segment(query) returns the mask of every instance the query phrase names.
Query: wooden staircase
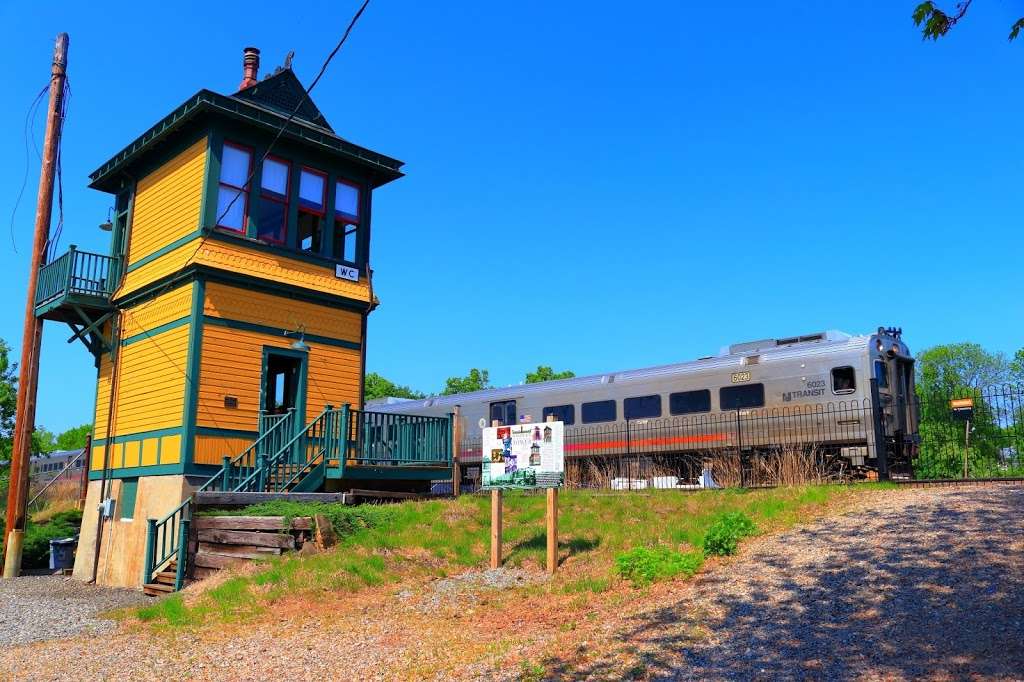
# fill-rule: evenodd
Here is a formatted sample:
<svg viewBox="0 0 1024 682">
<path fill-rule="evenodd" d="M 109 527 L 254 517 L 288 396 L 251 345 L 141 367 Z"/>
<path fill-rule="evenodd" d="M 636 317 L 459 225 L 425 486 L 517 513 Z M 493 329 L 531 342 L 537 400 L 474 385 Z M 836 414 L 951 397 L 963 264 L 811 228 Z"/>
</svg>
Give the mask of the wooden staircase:
<svg viewBox="0 0 1024 682">
<path fill-rule="evenodd" d="M 153 576 L 153 581 L 143 585 L 143 592 L 148 596 L 162 596 L 174 592 L 177 572 L 177 558 L 170 560 L 167 566 Z"/>
</svg>

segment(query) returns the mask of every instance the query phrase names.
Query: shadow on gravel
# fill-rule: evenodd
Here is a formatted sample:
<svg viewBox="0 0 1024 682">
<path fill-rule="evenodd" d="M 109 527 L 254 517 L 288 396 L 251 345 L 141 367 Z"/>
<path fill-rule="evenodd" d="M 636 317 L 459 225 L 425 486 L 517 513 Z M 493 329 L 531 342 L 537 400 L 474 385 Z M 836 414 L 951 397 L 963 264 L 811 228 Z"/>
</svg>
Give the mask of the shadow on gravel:
<svg viewBox="0 0 1024 682">
<path fill-rule="evenodd" d="M 545 662 L 552 678 L 617 678 L 629 673 L 649 679 L 859 679 L 876 677 L 961 679 L 968 677 L 1019 679 L 1024 673 L 1024 489 L 969 491 L 933 498 L 935 504 L 909 506 L 893 517 L 845 517 L 787 533 L 780 539 L 791 551 L 747 556 L 735 567 L 726 566 L 702 578 L 695 591 L 696 603 L 682 603 L 643 614 L 617 634 L 623 650 L 641 659 L 635 671 L 623 670 L 613 657 L 580 665 L 574 654 Z M 815 545 L 831 548 L 820 560 L 813 559 Z"/>
</svg>

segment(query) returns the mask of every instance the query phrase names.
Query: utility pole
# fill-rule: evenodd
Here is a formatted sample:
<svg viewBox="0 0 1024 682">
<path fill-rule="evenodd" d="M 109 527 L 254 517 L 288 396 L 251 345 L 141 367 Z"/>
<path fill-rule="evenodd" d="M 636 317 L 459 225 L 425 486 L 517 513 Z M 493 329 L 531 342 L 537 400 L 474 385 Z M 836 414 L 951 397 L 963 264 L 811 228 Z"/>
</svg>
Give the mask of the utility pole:
<svg viewBox="0 0 1024 682">
<path fill-rule="evenodd" d="M 61 32 L 56 38 L 49 89 L 49 99 L 35 221 L 31 264 L 28 282 L 17 399 L 6 521 L 7 537 L 3 577 L 17 577 L 20 572 L 21 558 L 21 542 L 26 520 L 26 503 L 28 495 L 31 441 L 35 423 L 36 401 L 42 330 L 42 320 L 35 317 L 35 299 L 39 269 L 43 265 L 49 238 L 56 167 L 62 129 L 69 36 Z"/>
</svg>

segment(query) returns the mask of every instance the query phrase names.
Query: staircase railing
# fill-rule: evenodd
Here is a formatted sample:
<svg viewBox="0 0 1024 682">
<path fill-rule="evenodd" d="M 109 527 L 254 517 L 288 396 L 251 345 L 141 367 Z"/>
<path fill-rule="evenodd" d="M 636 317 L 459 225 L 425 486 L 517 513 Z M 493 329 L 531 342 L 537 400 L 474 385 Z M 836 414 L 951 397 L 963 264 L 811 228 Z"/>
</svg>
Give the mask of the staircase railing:
<svg viewBox="0 0 1024 682">
<path fill-rule="evenodd" d="M 341 432 L 339 422 L 343 420 L 348 408 L 337 410 L 328 405 L 318 416 L 303 429 L 282 443 L 276 452 L 264 458 L 248 478 L 239 484 L 239 490 L 257 490 L 271 492 L 282 492 L 286 491 L 317 466 L 324 462 L 330 452 L 338 450 L 337 441 Z"/>
<path fill-rule="evenodd" d="M 191 518 L 192 500 L 191 496 L 161 519 L 148 519 L 146 545 L 143 574 L 143 583 L 149 583 L 162 568 L 173 558 L 177 557 L 175 592 L 182 587 L 186 568 L 188 533 Z M 248 448 L 234 458 L 225 457 L 221 469 L 200 486 L 196 492 L 208 490 L 235 490 L 256 471 L 260 469 L 259 464 L 268 451 L 274 453 L 294 430 L 297 419 L 295 409 L 279 415 L 261 415 L 260 428 L 262 433 Z"/>
</svg>

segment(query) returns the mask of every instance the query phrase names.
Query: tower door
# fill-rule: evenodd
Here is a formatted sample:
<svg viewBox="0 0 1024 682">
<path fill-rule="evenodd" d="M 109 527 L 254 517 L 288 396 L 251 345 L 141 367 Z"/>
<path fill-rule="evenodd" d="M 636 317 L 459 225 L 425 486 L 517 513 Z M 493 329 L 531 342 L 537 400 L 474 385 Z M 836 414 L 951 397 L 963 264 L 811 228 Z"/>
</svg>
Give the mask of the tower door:
<svg viewBox="0 0 1024 682">
<path fill-rule="evenodd" d="M 299 397 L 299 388 L 301 381 L 302 359 L 295 357 L 284 356 L 272 353 L 268 355 L 265 371 L 263 397 L 264 401 L 263 408 L 264 412 L 270 414 L 283 414 L 289 409 L 298 407 Z"/>
</svg>

